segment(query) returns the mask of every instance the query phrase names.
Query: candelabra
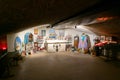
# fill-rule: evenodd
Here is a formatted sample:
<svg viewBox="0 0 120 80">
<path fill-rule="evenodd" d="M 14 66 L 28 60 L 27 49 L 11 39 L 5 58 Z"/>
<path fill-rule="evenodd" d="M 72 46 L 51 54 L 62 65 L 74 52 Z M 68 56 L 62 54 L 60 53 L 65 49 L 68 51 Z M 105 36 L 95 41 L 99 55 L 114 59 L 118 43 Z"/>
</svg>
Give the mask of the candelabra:
<svg viewBox="0 0 120 80">
<path fill-rule="evenodd" d="M 60 43 L 57 43 L 53 44 L 53 47 L 56 51 L 57 53 L 59 49 L 60 49 L 61 45 Z"/>
</svg>

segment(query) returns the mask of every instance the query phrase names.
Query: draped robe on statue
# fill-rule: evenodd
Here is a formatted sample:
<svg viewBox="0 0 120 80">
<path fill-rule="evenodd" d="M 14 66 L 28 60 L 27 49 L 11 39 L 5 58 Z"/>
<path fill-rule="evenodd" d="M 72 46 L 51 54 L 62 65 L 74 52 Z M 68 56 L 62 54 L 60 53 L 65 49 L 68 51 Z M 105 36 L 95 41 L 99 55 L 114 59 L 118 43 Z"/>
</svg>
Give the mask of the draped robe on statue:
<svg viewBox="0 0 120 80">
<path fill-rule="evenodd" d="M 80 38 L 78 48 L 87 49 L 88 49 L 88 48 L 87 36 L 86 35 L 82 35 Z"/>
</svg>

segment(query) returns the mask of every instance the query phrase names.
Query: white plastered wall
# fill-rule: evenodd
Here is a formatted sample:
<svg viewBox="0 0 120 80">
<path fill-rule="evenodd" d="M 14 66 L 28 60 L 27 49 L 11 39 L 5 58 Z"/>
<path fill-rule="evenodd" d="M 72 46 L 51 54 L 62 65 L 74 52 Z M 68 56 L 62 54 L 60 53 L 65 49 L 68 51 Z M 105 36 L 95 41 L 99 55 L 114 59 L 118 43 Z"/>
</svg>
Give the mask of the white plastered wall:
<svg viewBox="0 0 120 80">
<path fill-rule="evenodd" d="M 15 51 L 14 47 L 14 43 L 15 39 L 18 35 L 19 38 L 20 36 L 21 42 L 24 42 L 24 35 L 29 32 L 33 34 L 33 39 L 35 40 L 33 40 L 35 43 L 37 35 L 34 34 L 34 28 L 31 28 L 20 32 L 9 34 L 7 34 L 7 42 L 8 48 L 8 52 L 12 52 Z M 46 30 L 46 37 L 45 38 L 49 36 L 49 28 L 38 28 L 39 32 L 38 30 L 39 33 L 38 34 L 42 33 L 41 32 L 41 30 Z M 36 27 L 35 26 L 35 28 L 36 28 Z"/>
<path fill-rule="evenodd" d="M 35 29 L 32 28 L 30 29 L 29 29 L 16 33 L 8 34 L 7 37 L 7 42 L 8 48 L 8 52 L 12 52 L 15 51 L 14 47 L 14 43 L 15 39 L 17 36 L 20 37 L 21 41 L 24 42 L 24 37 L 25 33 L 30 32 L 33 34 L 33 30 Z"/>
<path fill-rule="evenodd" d="M 17 36 L 20 37 L 21 41 L 24 42 L 24 37 L 25 33 L 29 32 L 33 34 L 34 43 L 36 40 L 37 35 L 34 35 L 34 28 L 30 28 L 32 29 L 28 29 L 17 33 L 9 34 L 7 36 L 8 50 L 8 52 L 12 52 L 15 51 L 14 47 L 14 43 L 15 39 Z M 93 40 L 96 36 L 96 35 L 92 33 L 86 32 L 88 31 L 84 32 L 86 31 L 82 31 L 75 29 L 65 29 L 65 36 L 69 34 L 69 35 L 73 35 L 72 36 L 72 46 L 74 41 L 73 40 L 74 40 L 74 36 L 77 35 L 79 35 L 79 38 L 83 32 L 87 34 L 88 35 L 89 35 L 92 47 L 94 44 Z M 49 28 L 38 28 L 39 32 L 38 34 L 42 33 L 41 32 L 41 30 L 46 30 L 46 37 L 45 35 L 44 39 L 48 37 L 49 37 Z M 59 33 L 59 30 L 55 30 L 55 31 L 58 37 Z"/>
<path fill-rule="evenodd" d="M 81 31 L 73 29 L 66 29 L 65 32 L 65 36 L 69 34 L 70 35 L 72 35 L 72 45 L 74 44 L 73 41 L 74 43 L 73 39 L 74 41 L 74 36 L 78 35 L 80 39 L 81 34 L 82 36 L 83 31 Z M 91 33 L 83 32 L 86 34 L 90 37 L 91 45 L 92 47 L 94 45 L 94 41 L 93 41 L 96 36 L 95 34 Z"/>
</svg>

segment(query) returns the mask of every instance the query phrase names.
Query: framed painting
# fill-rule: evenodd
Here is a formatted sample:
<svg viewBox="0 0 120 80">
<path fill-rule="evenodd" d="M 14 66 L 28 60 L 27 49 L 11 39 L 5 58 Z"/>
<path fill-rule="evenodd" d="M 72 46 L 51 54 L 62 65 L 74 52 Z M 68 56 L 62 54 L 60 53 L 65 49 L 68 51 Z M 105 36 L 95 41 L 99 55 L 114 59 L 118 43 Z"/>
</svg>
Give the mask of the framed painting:
<svg viewBox="0 0 120 80">
<path fill-rule="evenodd" d="M 65 30 L 59 30 L 59 36 L 64 37 L 65 34 Z"/>
<path fill-rule="evenodd" d="M 41 30 L 41 36 L 46 36 L 46 30 Z"/>
</svg>

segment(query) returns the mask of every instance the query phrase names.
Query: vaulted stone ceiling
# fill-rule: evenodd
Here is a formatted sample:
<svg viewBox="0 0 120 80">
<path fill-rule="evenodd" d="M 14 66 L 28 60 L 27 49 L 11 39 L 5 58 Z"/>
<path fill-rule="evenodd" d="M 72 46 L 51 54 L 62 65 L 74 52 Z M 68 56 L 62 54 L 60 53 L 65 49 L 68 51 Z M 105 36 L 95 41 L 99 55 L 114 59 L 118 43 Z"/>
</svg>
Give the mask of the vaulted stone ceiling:
<svg viewBox="0 0 120 80">
<path fill-rule="evenodd" d="M 72 20 L 71 25 L 78 24 L 83 24 L 84 21 L 85 20 L 87 19 L 88 22 L 84 23 L 84 25 L 87 25 L 89 29 L 93 31 L 98 34 L 102 34 L 113 35 L 118 36 L 120 33 L 119 27 L 120 25 L 120 13 L 119 0 L 109 1 L 111 0 L 0 0 L 0 35 L 6 34 L 8 33 L 20 31 L 34 26 L 46 24 L 50 24 L 53 26 L 55 26 L 59 24 L 60 23 L 64 23 Z M 100 17 L 117 17 L 117 18 L 103 22 L 98 23 L 94 23 L 90 24 L 91 20 L 92 21 Z M 113 27 L 114 25 L 114 29 Z"/>
</svg>

